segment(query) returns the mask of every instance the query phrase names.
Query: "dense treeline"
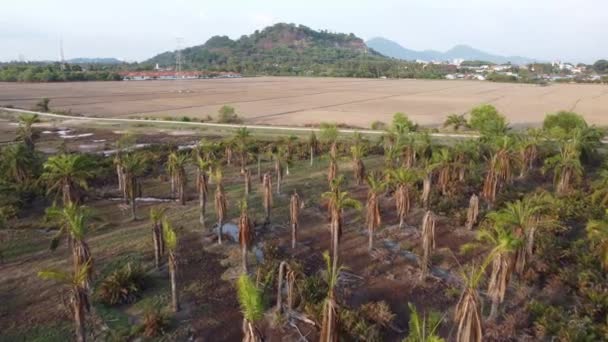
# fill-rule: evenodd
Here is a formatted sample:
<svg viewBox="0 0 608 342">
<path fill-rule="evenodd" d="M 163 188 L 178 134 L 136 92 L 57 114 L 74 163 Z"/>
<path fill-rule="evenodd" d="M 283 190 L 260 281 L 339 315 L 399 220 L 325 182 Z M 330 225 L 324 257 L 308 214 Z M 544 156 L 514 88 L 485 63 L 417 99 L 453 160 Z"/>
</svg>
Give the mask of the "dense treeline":
<svg viewBox="0 0 608 342">
<path fill-rule="evenodd" d="M 113 81 L 122 80 L 122 77 L 114 70 L 100 66 L 90 66 L 85 69 L 79 65 L 63 64 L 59 63 L 49 64 L 19 63 L 21 64 L 8 64 L 0 67 L 0 81 L 5 82 L 52 82 L 75 81 Z"/>
</svg>

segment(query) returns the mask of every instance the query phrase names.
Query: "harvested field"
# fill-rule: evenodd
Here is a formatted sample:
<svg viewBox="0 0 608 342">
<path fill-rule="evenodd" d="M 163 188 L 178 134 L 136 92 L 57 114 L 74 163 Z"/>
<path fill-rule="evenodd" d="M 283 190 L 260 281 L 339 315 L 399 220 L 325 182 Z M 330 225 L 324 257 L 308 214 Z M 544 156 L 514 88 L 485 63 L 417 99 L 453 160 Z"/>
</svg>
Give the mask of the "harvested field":
<svg viewBox="0 0 608 342">
<path fill-rule="evenodd" d="M 329 121 L 368 128 L 374 120 L 388 121 L 395 112 L 404 112 L 421 125 L 436 125 L 442 123 L 446 116 L 453 113 L 464 113 L 474 106 L 483 103 L 493 104 L 514 124 L 539 124 L 547 113 L 563 110 L 571 110 L 582 114 L 588 122 L 600 125 L 608 125 L 608 87 L 604 85 L 555 84 L 544 87 L 534 85 L 465 81 L 399 80 L 330 78 L 257 77 L 256 78 L 168 81 L 93 82 L 36 84 L 0 83 L 0 106 L 12 106 L 29 109 L 41 98 L 49 97 L 54 111 L 70 111 L 75 114 L 109 117 L 179 117 L 184 116 L 204 118 L 210 115 L 214 116 L 222 105 L 233 105 L 247 123 L 258 124 L 303 125 Z"/>
</svg>

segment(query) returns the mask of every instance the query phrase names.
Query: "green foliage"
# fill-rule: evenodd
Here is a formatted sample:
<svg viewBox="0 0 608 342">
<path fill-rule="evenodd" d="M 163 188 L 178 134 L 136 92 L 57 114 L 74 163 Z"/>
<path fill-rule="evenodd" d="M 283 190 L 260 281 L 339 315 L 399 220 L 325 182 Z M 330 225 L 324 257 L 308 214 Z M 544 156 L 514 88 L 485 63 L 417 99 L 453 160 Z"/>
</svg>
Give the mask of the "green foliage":
<svg viewBox="0 0 608 342">
<path fill-rule="evenodd" d="M 5 82 L 59 82 L 82 81 L 111 81 L 122 80 L 122 77 L 114 70 L 90 70 L 84 71 L 77 65 L 64 64 L 63 66 L 58 63 L 53 64 L 31 63 L 17 63 L 4 66 L 0 66 L 0 81 Z"/>
<path fill-rule="evenodd" d="M 253 322 L 259 321 L 263 317 L 264 309 L 261 292 L 247 274 L 242 274 L 237 281 L 237 295 L 241 310 L 246 320 Z"/>
<path fill-rule="evenodd" d="M 470 115 L 469 126 L 473 129 L 478 131 L 483 135 L 489 135 L 487 136 L 505 134 L 509 128 L 505 117 L 498 112 L 494 106 L 487 104 L 475 107 L 471 110 Z"/>
<path fill-rule="evenodd" d="M 233 124 L 237 124 L 242 123 L 242 121 L 238 116 L 234 108 L 230 106 L 226 105 L 223 105 L 218 111 L 217 123 Z"/>
<path fill-rule="evenodd" d="M 172 226 L 166 217 L 163 217 L 162 224 L 163 231 L 163 235 L 165 242 L 166 247 L 171 251 L 175 251 L 177 247 L 178 240 L 177 235 Z"/>
<path fill-rule="evenodd" d="M 553 136 L 559 138 L 569 136 L 573 133 L 575 129 L 585 130 L 588 126 L 586 122 L 583 117 L 573 112 L 564 111 L 560 111 L 553 114 L 548 114 L 545 118 L 543 122 L 543 129 Z"/>
<path fill-rule="evenodd" d="M 374 121 L 373 123 L 372 121 L 371 128 L 373 130 L 385 130 L 387 127 L 386 123 L 385 123 L 381 121 Z"/>
<path fill-rule="evenodd" d="M 321 129 L 319 136 L 320 136 L 321 140 L 329 143 L 334 142 L 338 139 L 339 132 L 337 127 L 336 124 L 324 122 L 323 121 L 320 125 L 320 129 Z"/>
<path fill-rule="evenodd" d="M 146 308 L 144 315 L 144 318 L 140 330 L 143 335 L 147 337 L 156 337 L 164 335 L 168 328 L 170 324 L 170 320 L 169 316 L 165 313 L 158 307 L 154 306 Z"/>
<path fill-rule="evenodd" d="M 450 114 L 446 119 L 443 124 L 443 127 L 453 127 L 454 130 L 459 130 L 461 127 L 466 128 L 468 127 L 468 123 L 466 119 L 464 114 Z"/>
<path fill-rule="evenodd" d="M 413 132 L 417 130 L 417 125 L 407 117 L 404 113 L 398 112 L 393 115 L 391 126 L 392 130 L 399 134 L 404 134 L 409 132 Z"/>
<path fill-rule="evenodd" d="M 604 74 L 608 73 L 608 60 L 602 59 L 597 61 L 593 64 L 593 68 L 597 73 Z"/>
<path fill-rule="evenodd" d="M 432 311 L 425 317 L 421 317 L 416 308 L 413 304 L 409 303 L 408 304 L 410 310 L 409 331 L 409 335 L 402 342 L 443 342 L 445 340 L 437 335 L 438 330 L 442 320 L 442 317 L 436 312 Z"/>
<path fill-rule="evenodd" d="M 97 299 L 101 302 L 107 305 L 127 304 L 132 303 L 139 299 L 145 287 L 146 278 L 145 273 L 141 265 L 129 263 L 111 273 L 102 280 L 97 289 Z"/>
</svg>

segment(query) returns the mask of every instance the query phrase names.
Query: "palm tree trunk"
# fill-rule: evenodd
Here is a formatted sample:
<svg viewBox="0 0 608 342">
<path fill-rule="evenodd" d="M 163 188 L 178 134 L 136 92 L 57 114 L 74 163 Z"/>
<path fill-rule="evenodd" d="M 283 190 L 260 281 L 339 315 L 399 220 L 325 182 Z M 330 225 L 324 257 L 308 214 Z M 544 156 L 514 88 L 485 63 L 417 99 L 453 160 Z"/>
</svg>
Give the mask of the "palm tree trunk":
<svg viewBox="0 0 608 342">
<path fill-rule="evenodd" d="M 339 233 L 338 218 L 332 218 L 332 225 L 331 229 L 332 233 L 332 247 L 333 253 L 332 260 L 334 269 L 336 270 L 338 269 L 339 249 Z"/>
<path fill-rule="evenodd" d="M 243 272 L 246 274 L 248 272 L 247 259 L 247 246 L 244 244 L 243 244 L 241 249 L 242 255 L 242 262 Z"/>
<path fill-rule="evenodd" d="M 169 266 L 171 286 L 172 300 L 172 308 L 173 312 L 178 312 L 180 308 L 179 305 L 179 300 L 176 281 L 177 264 L 174 255 L 170 255 L 170 259 Z"/>
<path fill-rule="evenodd" d="M 159 232 L 158 225 L 155 224 L 153 228 L 153 238 L 154 250 L 155 266 L 157 270 L 160 268 L 160 264 L 161 248 L 160 244 L 161 242 L 159 236 Z"/>
<path fill-rule="evenodd" d="M 369 229 L 368 232 L 368 250 L 371 254 L 372 249 L 373 251 L 373 247 L 374 231 L 372 229 Z"/>
<path fill-rule="evenodd" d="M 76 298 L 73 305 L 74 315 L 75 329 L 76 339 L 77 342 L 85 342 L 86 338 L 85 328 L 84 305 L 84 303 L 81 303 L 81 299 Z M 80 296 L 77 292 L 74 296 Z"/>
<path fill-rule="evenodd" d="M 312 167 L 314 163 L 314 149 L 312 145 L 310 148 L 310 166 Z"/>
<path fill-rule="evenodd" d="M 205 228 L 205 224 L 206 204 L 206 197 L 203 191 L 199 191 L 199 210 L 200 214 L 199 221 L 203 227 L 204 228 Z"/>
<path fill-rule="evenodd" d="M 260 182 L 262 181 L 261 168 L 261 158 L 260 154 L 258 154 L 257 159 L 257 176 Z"/>
<path fill-rule="evenodd" d="M 291 236 L 292 240 L 292 249 L 294 249 L 296 248 L 297 230 L 297 225 L 296 223 L 292 223 L 292 232 Z"/>
<path fill-rule="evenodd" d="M 131 202 L 130 204 L 132 220 L 135 221 L 137 220 L 136 211 L 136 203 L 135 198 L 133 198 L 129 201 Z"/>
<path fill-rule="evenodd" d="M 497 316 L 498 314 L 499 302 L 497 299 L 493 299 L 491 305 L 491 309 L 490 313 L 488 317 L 488 320 L 494 320 Z"/>
<path fill-rule="evenodd" d="M 218 244 L 222 244 L 223 227 L 223 223 L 221 218 L 219 219 L 218 220 Z"/>
</svg>

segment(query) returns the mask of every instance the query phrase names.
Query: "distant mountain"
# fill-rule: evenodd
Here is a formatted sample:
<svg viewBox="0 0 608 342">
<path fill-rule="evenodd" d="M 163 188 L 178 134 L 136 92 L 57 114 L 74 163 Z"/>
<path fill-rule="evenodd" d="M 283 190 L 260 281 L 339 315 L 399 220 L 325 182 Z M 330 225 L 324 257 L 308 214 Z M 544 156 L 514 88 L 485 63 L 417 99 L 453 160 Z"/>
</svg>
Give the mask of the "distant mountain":
<svg viewBox="0 0 608 342">
<path fill-rule="evenodd" d="M 388 60 L 387 58 L 368 48 L 363 40 L 353 34 L 333 33 L 324 30 L 318 31 L 302 25 L 280 23 L 233 40 L 226 36 L 214 36 L 202 45 L 186 48 L 181 51 L 184 68 L 202 68 L 210 70 L 221 70 L 268 74 L 311 74 L 320 75 L 326 72 L 330 72 L 338 76 L 348 62 L 359 63 L 362 59 L 373 60 Z M 176 59 L 175 51 L 167 51 L 147 60 L 146 63 L 164 66 L 174 66 Z M 347 67 L 352 68 L 352 64 Z"/>
<path fill-rule="evenodd" d="M 385 38 L 378 37 L 366 41 L 367 46 L 380 53 L 386 56 L 399 59 L 407 60 L 444 61 L 456 59 L 487 61 L 500 64 L 510 62 L 514 64 L 526 64 L 538 61 L 531 58 L 517 56 L 503 56 L 491 54 L 471 47 L 466 45 L 458 45 L 445 52 L 430 50 L 419 51 L 408 49 L 395 42 Z"/>
<path fill-rule="evenodd" d="M 67 63 L 72 64 L 121 64 L 124 62 L 115 58 L 74 58 L 66 61 Z"/>
</svg>

